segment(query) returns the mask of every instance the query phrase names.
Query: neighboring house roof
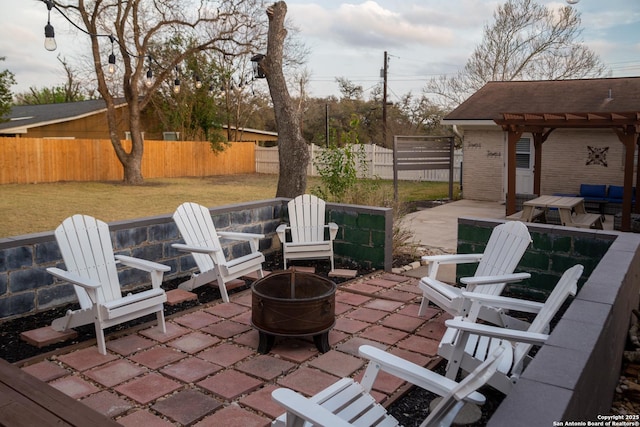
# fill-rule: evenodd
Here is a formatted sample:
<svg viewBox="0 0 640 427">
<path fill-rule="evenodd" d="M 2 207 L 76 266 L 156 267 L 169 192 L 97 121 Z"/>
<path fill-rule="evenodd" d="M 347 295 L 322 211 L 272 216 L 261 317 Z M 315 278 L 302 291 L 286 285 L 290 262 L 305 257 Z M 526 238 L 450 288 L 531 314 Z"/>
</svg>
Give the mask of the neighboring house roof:
<svg viewBox="0 0 640 427">
<path fill-rule="evenodd" d="M 503 113 L 593 113 L 636 112 L 640 111 L 640 77 L 539 81 L 521 81 L 489 82 L 443 119 L 444 124 L 483 124 L 496 125 L 495 120 L 503 119 Z"/>
<path fill-rule="evenodd" d="M 5 122 L 0 122 L 0 134 L 7 134 L 26 133 L 28 128 L 38 127 L 46 125 L 71 121 L 106 111 L 105 101 L 101 99 L 67 103 L 45 104 L 35 105 L 13 106 L 9 114 L 2 118 L 10 120 Z M 127 104 L 122 100 L 115 100 L 117 109 Z"/>
<path fill-rule="evenodd" d="M 250 128 L 238 128 L 237 131 L 240 132 L 245 132 L 263 135 L 269 136 L 273 136 L 277 137 L 278 133 L 273 131 L 269 131 Z M 222 128 L 225 129 L 229 128 L 233 130 L 237 130 L 235 126 L 232 126 L 222 125 Z"/>
</svg>

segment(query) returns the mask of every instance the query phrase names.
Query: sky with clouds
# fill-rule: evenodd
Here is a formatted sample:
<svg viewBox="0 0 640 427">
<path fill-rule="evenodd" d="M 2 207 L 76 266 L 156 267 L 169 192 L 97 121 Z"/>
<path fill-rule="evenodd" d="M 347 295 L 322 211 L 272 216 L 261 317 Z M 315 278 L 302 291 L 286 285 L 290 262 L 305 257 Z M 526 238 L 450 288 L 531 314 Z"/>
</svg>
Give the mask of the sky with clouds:
<svg viewBox="0 0 640 427">
<path fill-rule="evenodd" d="M 364 88 L 366 96 L 381 80 L 384 52 L 388 53 L 388 87 L 391 101 L 410 91 L 418 95 L 426 81 L 434 76 L 454 74 L 463 67 L 476 45 L 480 43 L 484 26 L 492 22 L 493 12 L 502 1 L 487 0 L 351 1 L 316 1 L 288 0 L 288 17 L 299 30 L 299 36 L 310 50 L 307 67 L 311 75 L 310 94 L 317 98 L 339 93 L 336 77 L 344 77 Z M 62 17 L 52 10 L 52 22 L 56 29 L 57 51 L 48 53 L 43 47 L 46 6 L 39 0 L 3 0 L 3 12 L 0 18 L 0 56 L 7 57 L 0 65 L 1 70 L 7 68 L 15 74 L 18 85 L 12 87 L 13 92 L 25 91 L 30 87 L 48 87 L 64 83 L 63 68 L 55 58 L 59 55 L 72 62 L 89 52 L 87 36 L 71 35 Z M 584 42 L 611 68 L 612 76 L 640 76 L 640 0 L 581 0 L 574 7 L 581 12 Z M 565 0 L 537 0 L 550 7 L 566 6 Z"/>
</svg>

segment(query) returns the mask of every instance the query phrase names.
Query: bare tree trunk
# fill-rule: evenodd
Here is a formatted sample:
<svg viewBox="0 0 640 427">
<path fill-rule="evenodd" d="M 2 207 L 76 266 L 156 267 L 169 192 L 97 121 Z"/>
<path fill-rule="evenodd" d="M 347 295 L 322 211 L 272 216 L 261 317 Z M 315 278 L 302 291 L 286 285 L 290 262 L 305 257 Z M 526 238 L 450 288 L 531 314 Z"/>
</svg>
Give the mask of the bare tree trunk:
<svg viewBox="0 0 640 427">
<path fill-rule="evenodd" d="M 288 91 L 282 68 L 283 56 L 283 47 L 287 32 L 284 26 L 287 4 L 283 1 L 278 1 L 266 9 L 269 21 L 267 53 L 260 63 L 265 72 L 275 112 L 275 117 L 277 126 L 280 169 L 276 197 L 294 197 L 304 193 L 306 189 L 307 179 L 307 168 L 310 158 L 308 146 L 301 133 L 300 127 L 299 112 L 291 98 Z"/>
</svg>

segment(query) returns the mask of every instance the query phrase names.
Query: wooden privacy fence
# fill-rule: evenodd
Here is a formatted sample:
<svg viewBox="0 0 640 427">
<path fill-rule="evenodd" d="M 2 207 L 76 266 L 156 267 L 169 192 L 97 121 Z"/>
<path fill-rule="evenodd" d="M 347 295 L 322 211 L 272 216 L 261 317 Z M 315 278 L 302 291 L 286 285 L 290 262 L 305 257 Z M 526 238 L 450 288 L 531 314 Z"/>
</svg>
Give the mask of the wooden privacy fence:
<svg viewBox="0 0 640 427">
<path fill-rule="evenodd" d="M 398 179 L 399 171 L 432 170 L 449 170 L 449 199 L 453 199 L 454 163 L 454 137 L 409 136 L 395 136 L 394 138 L 394 192 L 395 200 L 398 200 L 398 187 L 397 183 Z"/>
<path fill-rule="evenodd" d="M 13 138 L 0 138 L 0 184 L 19 183 L 36 183 L 66 181 L 118 181 L 123 179 L 123 168 L 119 161 L 109 140 Z M 150 141 L 145 141 L 142 165 L 142 173 L 145 178 L 203 176 L 249 173 L 255 173 L 255 145 L 251 142 L 234 142 L 221 153 L 214 153 L 206 141 Z M 126 149 L 130 149 L 130 141 L 124 141 Z"/>
<path fill-rule="evenodd" d="M 375 177 L 389 180 L 394 179 L 393 156 L 393 150 L 374 145 L 363 145 L 364 149 L 367 168 L 366 172 L 361 172 L 358 176 Z M 275 174 L 279 173 L 278 147 L 256 147 L 256 173 Z M 398 178 L 400 180 L 446 182 L 450 180 L 450 175 L 448 167 L 446 170 L 438 169 L 405 170 L 399 171 Z M 313 159 L 317 159 L 320 154 L 324 151 L 324 148 L 311 144 L 309 150 L 312 160 L 308 166 L 307 173 L 310 176 L 318 176 L 318 172 Z M 462 151 L 457 149 L 454 153 L 453 181 L 460 182 L 460 173 L 462 161 Z"/>
</svg>

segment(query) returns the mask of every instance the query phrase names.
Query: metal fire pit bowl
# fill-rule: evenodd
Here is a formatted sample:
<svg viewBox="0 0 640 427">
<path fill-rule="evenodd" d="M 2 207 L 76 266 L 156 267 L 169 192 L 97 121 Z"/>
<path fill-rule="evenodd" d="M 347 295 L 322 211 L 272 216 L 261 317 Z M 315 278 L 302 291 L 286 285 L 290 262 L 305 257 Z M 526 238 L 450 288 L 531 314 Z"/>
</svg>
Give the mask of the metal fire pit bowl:
<svg viewBox="0 0 640 427">
<path fill-rule="evenodd" d="M 336 286 L 334 282 L 315 274 L 299 272 L 293 269 L 277 272 L 273 272 L 253 283 L 252 288 L 252 324 L 259 332 L 259 343 L 258 352 L 265 354 L 269 352 L 275 341 L 275 336 L 313 336 L 314 342 L 319 351 L 323 353 L 329 350 L 328 333 L 335 323 L 335 298 Z"/>
</svg>

